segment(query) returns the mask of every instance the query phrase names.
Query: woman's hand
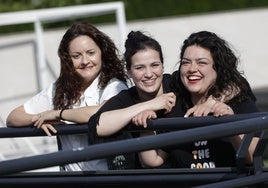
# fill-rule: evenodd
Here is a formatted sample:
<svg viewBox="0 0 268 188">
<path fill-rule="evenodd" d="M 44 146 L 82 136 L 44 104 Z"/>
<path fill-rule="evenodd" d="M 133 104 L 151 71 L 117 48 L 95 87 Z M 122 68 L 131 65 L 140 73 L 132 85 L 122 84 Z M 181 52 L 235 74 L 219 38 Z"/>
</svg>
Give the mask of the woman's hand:
<svg viewBox="0 0 268 188">
<path fill-rule="evenodd" d="M 57 133 L 57 131 L 51 123 L 59 123 L 59 110 L 50 110 L 37 114 L 32 117 L 32 122 L 33 122 L 35 127 L 43 129 L 45 133 L 49 136 L 52 136 L 51 133 Z"/>
<path fill-rule="evenodd" d="M 192 115 L 194 117 L 206 116 L 211 113 L 213 113 L 213 109 L 215 105 L 217 102 L 214 98 L 210 97 L 206 100 L 206 101 L 200 104 L 196 105 L 193 107 L 187 110 L 186 115 L 185 113 L 184 117 L 188 117 Z"/>
<path fill-rule="evenodd" d="M 146 110 L 138 114 L 132 118 L 132 123 L 138 126 L 143 126 L 145 129 L 147 126 L 147 119 L 153 119 L 157 118 L 157 117 L 156 113 L 152 110 Z"/>
<path fill-rule="evenodd" d="M 57 133 L 57 130 L 50 124 L 46 123 L 41 125 L 41 129 L 43 129 L 46 134 L 51 137 L 51 135 L 52 137 L 51 132 L 55 134 Z"/>
<path fill-rule="evenodd" d="M 60 110 L 47 110 L 49 111 L 45 111 L 41 113 L 37 114 L 33 116 L 32 121 L 33 122 L 35 127 L 40 128 L 41 128 L 42 125 L 46 122 L 60 122 L 59 120 L 59 116 Z"/>
<path fill-rule="evenodd" d="M 152 108 L 153 109 L 150 109 L 155 111 L 164 109 L 165 111 L 165 113 L 169 113 L 175 105 L 176 101 L 176 95 L 172 92 L 171 92 L 169 93 L 162 94 L 149 101 L 152 105 L 151 104 Z"/>
<path fill-rule="evenodd" d="M 222 102 L 218 101 L 217 101 L 211 97 L 209 97 L 204 103 L 196 105 L 188 110 L 184 116 L 184 117 L 188 117 L 191 115 L 194 117 L 207 116 L 208 114 L 212 114 L 216 117 L 227 115 L 231 115 L 234 114 L 234 113 L 230 106 L 229 106 Z"/>
<path fill-rule="evenodd" d="M 234 113 L 234 112 L 231 107 L 222 102 L 217 102 L 213 107 L 212 112 L 215 117 L 218 117 L 228 115 L 233 115 Z"/>
<path fill-rule="evenodd" d="M 147 126 L 147 119 L 150 119 L 157 118 L 155 111 L 164 109 L 166 114 L 167 113 L 170 112 L 175 105 L 176 101 L 176 95 L 172 92 L 168 93 L 162 94 L 147 102 L 150 104 L 147 106 L 152 106 L 148 109 L 141 112 L 136 115 L 131 119 L 132 123 L 138 126 L 143 126 L 145 129 Z"/>
</svg>

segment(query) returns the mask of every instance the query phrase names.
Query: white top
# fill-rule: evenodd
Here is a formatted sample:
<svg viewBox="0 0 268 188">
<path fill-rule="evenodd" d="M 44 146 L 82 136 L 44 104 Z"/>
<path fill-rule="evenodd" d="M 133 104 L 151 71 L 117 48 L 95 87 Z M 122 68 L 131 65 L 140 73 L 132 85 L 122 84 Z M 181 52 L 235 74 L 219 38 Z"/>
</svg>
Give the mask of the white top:
<svg viewBox="0 0 268 188">
<path fill-rule="evenodd" d="M 80 98 L 80 103 L 73 105 L 73 108 L 96 105 L 100 104 L 104 101 L 107 100 L 117 94 L 122 90 L 127 89 L 126 84 L 116 79 L 112 79 L 104 89 L 100 89 L 98 86 L 98 78 L 96 78 L 90 86 L 83 93 Z M 32 114 L 36 114 L 48 110 L 54 109 L 53 102 L 52 103 L 55 86 L 54 83 L 47 88 L 43 90 L 39 93 L 24 103 L 24 108 L 27 113 Z M 74 134 L 72 135 L 59 135 L 60 141 L 62 146 L 62 150 L 70 150 L 70 149 L 74 150 L 81 149 L 85 146 L 88 146 L 88 134 Z M 80 162 L 72 164 L 65 165 L 65 170 L 70 171 L 95 170 L 107 170 L 107 163 L 104 159 L 102 160 L 94 160 L 87 162 Z M 66 123 L 71 123 L 70 121 Z"/>
</svg>

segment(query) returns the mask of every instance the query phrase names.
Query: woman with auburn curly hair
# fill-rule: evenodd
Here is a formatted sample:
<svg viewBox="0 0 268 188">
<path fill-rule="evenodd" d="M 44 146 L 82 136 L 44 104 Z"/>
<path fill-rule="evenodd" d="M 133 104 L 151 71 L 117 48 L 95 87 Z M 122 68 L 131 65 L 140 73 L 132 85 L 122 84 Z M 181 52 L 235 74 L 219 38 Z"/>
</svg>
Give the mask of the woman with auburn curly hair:
<svg viewBox="0 0 268 188">
<path fill-rule="evenodd" d="M 105 34 L 89 23 L 75 23 L 65 33 L 59 45 L 58 54 L 61 63 L 60 74 L 57 80 L 48 87 L 27 101 L 22 105 L 14 109 L 9 115 L 7 119 L 7 125 L 15 127 L 33 125 L 44 130 L 47 135 L 51 137 L 51 132 L 56 133 L 57 131 L 51 123 L 60 122 L 67 122 L 84 123 L 88 121 L 89 117 L 95 113 L 107 100 L 118 93 L 122 90 L 127 89 L 127 75 L 125 74 L 123 62 L 118 58 L 118 50 L 112 40 Z M 78 149 L 88 145 L 88 134 L 74 135 L 59 135 L 58 138 L 62 150 L 69 149 Z M 107 169 L 107 165 L 102 159 L 88 162 L 81 162 L 73 164 L 65 165 L 65 169 L 69 171 L 82 170 L 90 170 Z"/>
</svg>

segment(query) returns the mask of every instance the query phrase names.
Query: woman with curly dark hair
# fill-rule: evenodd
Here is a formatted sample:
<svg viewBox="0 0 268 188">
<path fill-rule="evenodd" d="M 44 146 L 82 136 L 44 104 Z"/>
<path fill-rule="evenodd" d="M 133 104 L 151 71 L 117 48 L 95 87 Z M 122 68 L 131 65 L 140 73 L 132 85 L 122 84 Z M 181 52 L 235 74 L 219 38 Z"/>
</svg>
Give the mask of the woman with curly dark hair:
<svg viewBox="0 0 268 188">
<path fill-rule="evenodd" d="M 59 45 L 58 54 L 61 63 L 60 74 L 57 80 L 48 87 L 11 112 L 7 119 L 7 125 L 16 127 L 33 125 L 44 130 L 47 135 L 51 136 L 51 132 L 56 133 L 57 131 L 50 122 L 64 122 L 64 121 L 80 123 L 84 123 L 110 98 L 118 93 L 122 90 L 127 89 L 127 76 L 124 70 L 124 64 L 119 58 L 117 48 L 111 39 L 105 34 L 89 23 L 75 23 L 65 33 Z M 62 149 L 77 149 L 88 145 L 88 138 L 87 134 L 82 134 L 78 135 L 62 135 L 58 136 Z M 65 169 L 70 171 L 77 170 L 90 170 L 108 168 L 97 159 L 97 162 L 84 162 L 66 165 Z"/>
<path fill-rule="evenodd" d="M 249 84 L 242 74 L 238 69 L 238 59 L 225 40 L 219 37 L 214 33 L 206 31 L 201 31 L 192 34 L 185 40 L 181 49 L 179 70 L 173 73 L 172 89 L 180 101 L 173 108 L 168 117 L 174 117 L 183 116 L 185 112 L 189 111 L 205 101 L 210 97 L 214 98 L 214 105 L 203 114 L 199 114 L 198 116 L 210 115 L 219 116 L 246 113 L 258 112 L 255 102 L 256 99 L 250 88 Z M 175 167 L 192 168 L 211 168 L 229 166 L 235 166 L 235 152 L 241 142 L 243 135 L 237 135 L 226 139 L 218 139 L 197 141 L 193 143 L 186 144 L 165 150 L 153 150 L 141 152 L 140 154 L 143 164 L 148 167 L 154 167 L 162 165 L 169 156 Z M 247 162 L 252 163 L 252 155 L 258 138 L 254 138 L 248 152 Z M 194 109 L 187 115 L 197 116 Z M 220 98 L 224 95 L 224 99 Z"/>
<path fill-rule="evenodd" d="M 239 60 L 231 49 L 226 41 L 219 37 L 214 33 L 206 31 L 202 31 L 197 33 L 193 33 L 184 43 L 181 49 L 180 59 L 181 59 L 179 70 L 173 73 L 174 77 L 173 88 L 174 92 L 183 100 L 184 108 L 188 109 L 194 103 L 200 102 L 211 96 L 212 96 L 219 101 L 224 101 L 230 105 L 234 109 L 240 107 L 242 102 L 249 98 L 254 103 L 256 99 L 252 92 L 248 82 L 243 75 L 243 72 L 238 71 L 238 66 Z M 187 54 L 193 55 L 193 52 L 197 51 L 203 50 L 210 58 L 197 59 L 195 64 L 187 58 Z M 200 70 L 209 66 L 209 59 L 211 62 L 211 73 L 213 77 L 209 79 L 205 79 L 210 75 L 206 72 L 202 74 L 201 70 L 201 76 L 189 77 L 198 71 L 195 70 Z M 190 89 L 196 85 L 200 85 L 201 90 Z M 224 99 L 220 98 L 224 95 Z M 245 109 L 247 113 L 249 109 Z M 233 96 L 235 92 L 236 97 Z"/>
</svg>

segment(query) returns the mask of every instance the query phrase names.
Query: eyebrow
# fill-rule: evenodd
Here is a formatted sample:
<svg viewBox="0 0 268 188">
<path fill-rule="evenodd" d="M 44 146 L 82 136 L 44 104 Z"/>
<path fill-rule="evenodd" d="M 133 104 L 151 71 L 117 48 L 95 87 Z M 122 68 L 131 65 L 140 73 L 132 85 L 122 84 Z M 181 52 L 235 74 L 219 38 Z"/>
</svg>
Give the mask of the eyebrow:
<svg viewBox="0 0 268 188">
<path fill-rule="evenodd" d="M 81 52 L 69 52 L 69 54 L 76 54 Z"/>
<path fill-rule="evenodd" d="M 147 66 L 143 63 L 138 63 L 134 65 L 133 64 L 132 62 L 132 66 Z M 160 61 L 156 60 L 158 61 L 154 61 L 150 63 L 150 65 L 153 64 L 158 63 L 159 64 L 163 63 L 159 60 Z"/>
<path fill-rule="evenodd" d="M 206 60 L 210 61 L 211 60 L 205 57 L 200 57 L 202 58 L 193 59 L 198 61 L 202 60 Z M 185 60 L 192 61 L 192 60 L 186 57 L 183 57 L 182 60 Z"/>
</svg>

